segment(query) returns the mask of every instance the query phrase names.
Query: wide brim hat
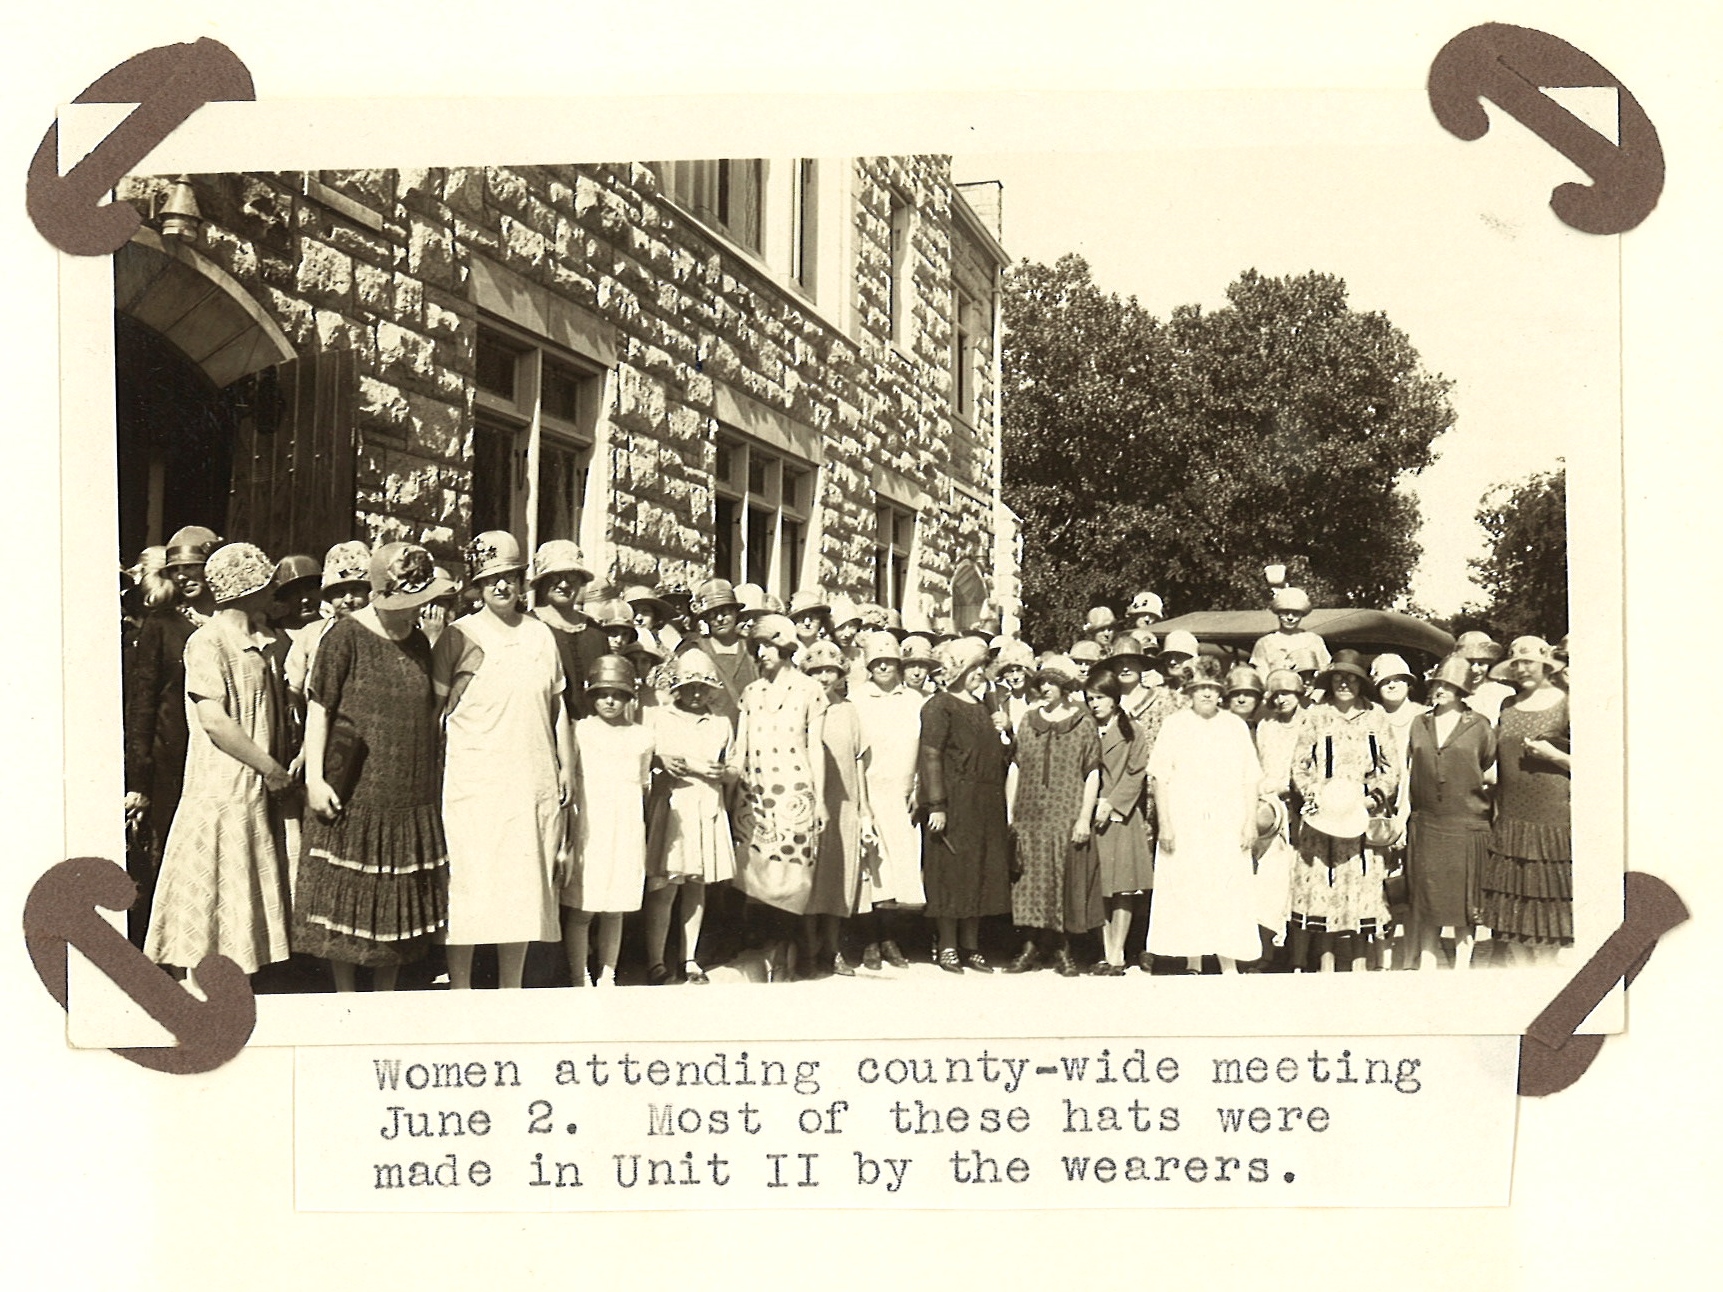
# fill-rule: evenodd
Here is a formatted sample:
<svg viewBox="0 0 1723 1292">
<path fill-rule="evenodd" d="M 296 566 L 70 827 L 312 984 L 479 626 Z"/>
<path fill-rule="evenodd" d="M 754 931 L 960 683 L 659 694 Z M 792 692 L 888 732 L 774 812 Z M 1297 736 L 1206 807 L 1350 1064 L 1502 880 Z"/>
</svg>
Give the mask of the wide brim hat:
<svg viewBox="0 0 1723 1292">
<path fill-rule="evenodd" d="M 979 638 L 965 636 L 954 638 L 937 646 L 934 652 L 938 666 L 942 669 L 948 682 L 954 681 L 974 668 L 986 664 L 988 660 L 986 642 Z"/>
<path fill-rule="evenodd" d="M 487 531 L 477 535 L 466 545 L 465 556 L 470 571 L 469 582 L 476 584 L 505 573 L 526 572 L 529 564 L 517 539 L 507 531 Z"/>
<path fill-rule="evenodd" d="M 823 592 L 818 589 L 802 589 L 792 594 L 787 612 L 788 617 L 793 620 L 812 613 L 830 615 L 831 607 Z"/>
<path fill-rule="evenodd" d="M 163 567 L 203 565 L 209 554 L 223 541 L 211 530 L 204 526 L 191 525 L 180 528 L 167 540 Z"/>
<path fill-rule="evenodd" d="M 1185 692 L 1206 687 L 1210 687 L 1225 693 L 1226 688 L 1219 661 L 1211 656 L 1197 655 L 1187 662 L 1183 675 L 1180 679 L 1180 689 Z"/>
<path fill-rule="evenodd" d="M 594 578 L 593 571 L 587 567 L 583 553 L 577 543 L 566 539 L 555 539 L 541 543 L 530 564 L 528 575 L 528 582 L 535 587 L 542 581 L 554 575 L 563 574 L 575 574 L 588 583 Z"/>
<path fill-rule="evenodd" d="M 252 544 L 240 542 L 223 545 L 209 554 L 204 567 L 204 578 L 217 605 L 227 604 L 273 586 L 276 565 L 262 549 Z"/>
<path fill-rule="evenodd" d="M 889 625 L 889 611 L 883 604 L 871 603 L 861 603 L 858 609 L 864 629 L 878 631 L 886 631 Z"/>
<path fill-rule="evenodd" d="M 1370 817 L 1361 783 L 1343 780 L 1328 780 L 1317 791 L 1315 810 L 1304 817 L 1305 824 L 1323 834 L 1340 839 L 1362 838 L 1368 826 Z"/>
<path fill-rule="evenodd" d="M 1371 687 L 1370 671 L 1364 666 L 1363 658 L 1358 652 L 1350 650 L 1341 650 L 1333 656 L 1327 666 L 1321 669 L 1318 680 L 1328 689 L 1331 676 L 1338 673 L 1356 676 L 1362 683 L 1367 693 Z"/>
<path fill-rule="evenodd" d="M 335 588 L 352 584 L 370 585 L 371 550 L 365 543 L 355 540 L 335 544 L 328 549 L 322 565 L 321 586 L 325 594 Z"/>
<path fill-rule="evenodd" d="M 933 669 L 943 666 L 930 639 L 919 634 L 908 634 L 900 641 L 905 666 L 918 665 Z"/>
<path fill-rule="evenodd" d="M 691 685 L 700 684 L 716 690 L 722 688 L 722 683 L 714 663 L 706 653 L 695 647 L 679 652 L 671 666 L 669 689 L 673 691 Z"/>
<path fill-rule="evenodd" d="M 1311 599 L 1304 590 L 1292 587 L 1283 587 L 1275 590 L 1271 598 L 1270 607 L 1274 612 L 1291 611 L 1308 614 L 1312 608 Z"/>
<path fill-rule="evenodd" d="M 1415 684 L 1420 680 L 1403 658 L 1395 653 L 1383 653 L 1372 660 L 1369 671 L 1371 682 L 1378 687 L 1384 682 L 1398 678 L 1403 678 Z"/>
<path fill-rule="evenodd" d="M 1036 666 L 1036 657 L 1032 647 L 1021 639 L 1010 637 L 1003 640 L 993 663 L 993 671 L 996 676 L 1008 668 L 1018 667 L 1032 672 Z"/>
<path fill-rule="evenodd" d="M 881 630 L 864 633 L 860 639 L 861 659 L 864 666 L 870 667 L 876 662 L 882 660 L 890 660 L 901 664 L 904 658 L 902 646 L 896 637 L 885 631 Z"/>
<path fill-rule="evenodd" d="M 1432 688 L 1439 683 L 1450 686 L 1460 691 L 1462 695 L 1469 696 L 1473 691 L 1470 664 L 1464 656 L 1454 652 L 1439 662 L 1428 678 L 1427 686 Z"/>
<path fill-rule="evenodd" d="M 1162 600 L 1157 594 L 1149 591 L 1143 591 L 1134 596 L 1127 609 L 1127 617 L 1135 617 L 1146 614 L 1151 615 L 1158 619 L 1164 617 L 1164 608 Z"/>
<path fill-rule="evenodd" d="M 847 673 L 848 662 L 841 648 L 832 641 L 821 639 L 810 643 L 801 649 L 796 664 L 805 674 L 820 670 L 834 670 L 840 673 Z"/>
<path fill-rule="evenodd" d="M 691 612 L 697 617 L 726 608 L 741 610 L 743 605 L 738 599 L 735 587 L 728 580 L 711 579 L 698 586 L 690 602 Z"/>
<path fill-rule="evenodd" d="M 657 613 L 661 621 L 667 621 L 675 617 L 675 608 L 660 595 L 659 590 L 643 585 L 634 585 L 624 591 L 621 598 L 632 607 L 647 606 Z"/>
<path fill-rule="evenodd" d="M 1135 632 L 1128 631 L 1118 635 L 1105 661 L 1112 668 L 1133 667 L 1139 672 L 1148 668 L 1151 662 L 1141 636 Z"/>
<path fill-rule="evenodd" d="M 748 627 L 750 640 L 770 642 L 781 649 L 794 650 L 799 648 L 800 641 L 796 634 L 794 622 L 783 614 L 769 612 L 760 614 Z"/>
<path fill-rule="evenodd" d="M 625 657 L 618 655 L 605 655 L 593 662 L 584 682 L 584 693 L 588 694 L 600 690 L 621 691 L 632 697 L 637 693 L 638 679 L 633 665 Z"/>
<path fill-rule="evenodd" d="M 305 554 L 293 554 L 282 558 L 276 565 L 274 580 L 278 591 L 283 591 L 292 585 L 305 581 L 320 580 L 321 566 L 315 557 Z"/>
<path fill-rule="evenodd" d="M 618 593 L 616 586 L 612 582 L 595 579 L 586 583 L 581 589 L 577 598 L 578 603 L 583 607 L 593 603 L 617 599 Z"/>
<path fill-rule="evenodd" d="M 372 590 L 372 605 L 385 611 L 412 609 L 458 590 L 452 580 L 440 577 L 428 551 L 420 545 L 406 542 L 392 542 L 379 547 L 371 556 L 368 581 Z"/>
<path fill-rule="evenodd" d="M 1559 666 L 1551 646 L 1545 639 L 1532 635 L 1526 635 L 1514 639 L 1509 647 L 1505 662 L 1510 664 L 1519 660 L 1529 660 L 1543 664 L 1547 670 L 1553 670 Z"/>
</svg>

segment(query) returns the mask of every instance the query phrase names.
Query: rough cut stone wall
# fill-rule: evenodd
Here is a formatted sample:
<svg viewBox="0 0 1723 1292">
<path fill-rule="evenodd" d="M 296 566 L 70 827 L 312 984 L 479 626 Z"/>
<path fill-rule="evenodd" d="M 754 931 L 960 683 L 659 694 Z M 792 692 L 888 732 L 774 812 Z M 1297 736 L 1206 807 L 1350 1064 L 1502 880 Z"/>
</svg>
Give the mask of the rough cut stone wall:
<svg viewBox="0 0 1723 1292">
<path fill-rule="evenodd" d="M 665 198 L 651 169 L 642 164 L 322 172 L 316 178 L 356 206 L 306 195 L 299 174 L 198 175 L 192 181 L 205 221 L 196 246 L 260 302 L 301 354 L 339 347 L 359 355 L 358 530 L 374 542 L 405 536 L 440 545 L 464 542 L 470 527 L 477 310 L 470 298 L 469 265 L 483 258 L 581 307 L 616 329 L 616 366 L 604 379 L 610 506 L 605 537 L 618 577 L 688 583 L 709 573 L 718 382 L 820 435 L 825 445 L 819 481 L 818 579 L 831 591 L 871 597 L 877 466 L 926 495 L 917 538 L 918 575 L 928 614 L 945 612 L 952 568 L 965 558 L 994 571 L 994 511 L 948 484 L 955 214 L 947 158 L 928 156 L 855 160 L 849 298 L 810 306 Z M 911 323 L 902 346 L 889 340 L 889 207 L 894 190 L 913 205 Z M 129 181 L 120 196 L 145 200 L 161 181 Z M 990 417 L 995 393 L 986 379 L 977 390 L 978 416 Z M 1001 570 L 1001 587 L 1015 587 L 1015 571 Z"/>
</svg>

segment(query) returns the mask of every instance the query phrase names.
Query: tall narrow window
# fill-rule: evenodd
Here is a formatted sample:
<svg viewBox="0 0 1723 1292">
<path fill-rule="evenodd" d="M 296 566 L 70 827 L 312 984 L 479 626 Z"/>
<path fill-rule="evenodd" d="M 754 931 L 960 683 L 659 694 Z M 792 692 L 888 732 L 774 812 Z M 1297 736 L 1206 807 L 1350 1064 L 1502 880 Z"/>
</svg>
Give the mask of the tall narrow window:
<svg viewBox="0 0 1723 1292">
<path fill-rule="evenodd" d="M 815 292 L 818 272 L 818 216 L 817 162 L 813 159 L 804 158 L 796 160 L 792 200 L 792 221 L 791 273 L 796 283 L 811 296 Z"/>
<path fill-rule="evenodd" d="M 720 433 L 714 473 L 714 564 L 717 575 L 735 582 L 752 582 L 785 600 L 801 583 L 814 474 L 808 464 L 792 461 L 742 437 Z"/>
<path fill-rule="evenodd" d="M 714 159 L 655 163 L 662 190 L 670 197 L 750 251 L 758 253 L 762 245 L 762 213 L 766 172 L 764 159 Z"/>
<path fill-rule="evenodd" d="M 473 500 L 473 530 L 508 529 L 532 547 L 549 539 L 578 539 L 580 535 L 597 402 L 598 375 L 569 357 L 552 351 L 527 334 L 488 321 L 480 326 L 476 350 Z"/>
<path fill-rule="evenodd" d="M 874 548 L 875 600 L 886 607 L 902 611 L 906 600 L 910 561 L 915 529 L 915 512 L 882 500 L 876 508 L 876 532 Z"/>
<path fill-rule="evenodd" d="M 952 397 L 952 411 L 965 420 L 973 422 L 975 413 L 976 361 L 975 335 L 978 311 L 974 301 L 959 288 L 953 294 Z"/>
<path fill-rule="evenodd" d="M 888 244 L 889 260 L 888 304 L 890 339 L 898 345 L 907 344 L 908 331 L 910 281 L 912 212 L 908 202 L 894 190 L 890 197 Z"/>
</svg>

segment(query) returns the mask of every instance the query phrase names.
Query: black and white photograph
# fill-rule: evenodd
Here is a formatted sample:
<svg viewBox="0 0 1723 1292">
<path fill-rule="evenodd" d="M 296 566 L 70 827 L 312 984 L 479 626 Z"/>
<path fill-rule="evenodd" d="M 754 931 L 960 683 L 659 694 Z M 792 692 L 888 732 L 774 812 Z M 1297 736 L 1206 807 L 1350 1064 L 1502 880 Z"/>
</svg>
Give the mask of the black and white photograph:
<svg viewBox="0 0 1723 1292">
<path fill-rule="evenodd" d="M 1347 96 L 1239 96 L 1219 126 L 1173 95 L 1134 109 L 1188 122 L 1163 148 L 1070 153 L 1028 151 L 138 174 L 115 191 L 143 220 L 112 263 L 114 614 L 102 630 L 123 664 L 104 732 L 122 744 L 130 938 L 181 977 L 212 951 L 233 959 L 263 996 L 795 984 L 791 1008 L 899 1011 L 925 996 L 962 1011 L 961 991 L 1030 992 L 1105 1033 L 1126 992 L 1180 993 L 1182 977 L 1241 979 L 1228 996 L 1323 1003 L 1342 972 L 1440 998 L 1451 975 L 1567 966 L 1615 925 L 1620 864 L 1574 855 L 1570 640 L 1615 659 L 1609 619 L 1584 612 L 1620 584 L 1617 548 L 1569 549 L 1568 488 L 1619 508 L 1606 446 L 1617 441 L 1619 298 L 1610 246 L 1556 223 L 1500 218 L 1453 179 L 1473 158 L 1429 126 L 1417 96 L 1361 96 L 1376 111 L 1342 148 L 1328 136 Z M 1619 737 L 1576 702 L 1598 737 L 1593 804 L 1618 796 Z M 1499 175 L 1542 142 L 1527 135 L 1492 157 Z M 1572 93 L 1604 132 L 1614 104 Z M 628 1009 L 712 1009 L 655 996 Z M 1542 335 L 1521 325 L 1560 302 Z"/>
</svg>

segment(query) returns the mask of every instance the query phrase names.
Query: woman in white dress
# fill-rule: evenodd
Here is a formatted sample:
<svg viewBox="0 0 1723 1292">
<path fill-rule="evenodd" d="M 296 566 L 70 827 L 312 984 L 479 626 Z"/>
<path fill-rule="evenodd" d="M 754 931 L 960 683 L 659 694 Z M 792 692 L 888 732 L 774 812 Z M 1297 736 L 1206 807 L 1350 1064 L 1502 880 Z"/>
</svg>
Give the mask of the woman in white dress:
<svg viewBox="0 0 1723 1292">
<path fill-rule="evenodd" d="M 1218 666 L 1205 656 L 1185 664 L 1183 689 L 1191 704 L 1169 715 L 1161 727 L 1148 763 L 1159 822 L 1155 870 L 1155 897 L 1149 923 L 1148 952 L 1158 955 L 1184 956 L 1195 970 L 1204 954 L 1216 954 L 1222 972 L 1233 972 L 1237 961 L 1256 959 L 1260 949 L 1253 903 L 1251 849 L 1256 837 L 1256 808 L 1261 769 L 1247 725 L 1235 714 L 1221 711 L 1222 685 Z"/>
<path fill-rule="evenodd" d="M 518 542 L 508 533 L 493 531 L 477 535 L 466 551 L 483 604 L 480 610 L 448 625 L 433 654 L 433 679 L 439 696 L 444 698 L 445 743 L 443 814 L 450 870 L 447 958 L 451 988 L 470 989 L 474 945 L 497 945 L 500 987 L 520 988 L 527 942 L 558 939 L 556 884 L 563 809 L 573 795 L 575 759 L 572 731 L 562 699 L 563 671 L 551 628 L 519 608 L 526 563 Z"/>
<path fill-rule="evenodd" d="M 910 934 L 906 922 L 926 904 L 921 874 L 921 837 L 912 819 L 920 745 L 920 715 L 926 696 L 903 685 L 901 645 L 891 633 L 882 631 L 864 635 L 860 642 L 868 677 L 852 689 L 850 697 L 856 708 L 868 752 L 865 773 L 875 832 L 875 844 L 870 847 L 869 890 L 873 911 L 859 918 L 866 937 L 861 966 L 874 971 L 887 962 L 900 969 L 909 965 L 899 943 Z"/>
</svg>

